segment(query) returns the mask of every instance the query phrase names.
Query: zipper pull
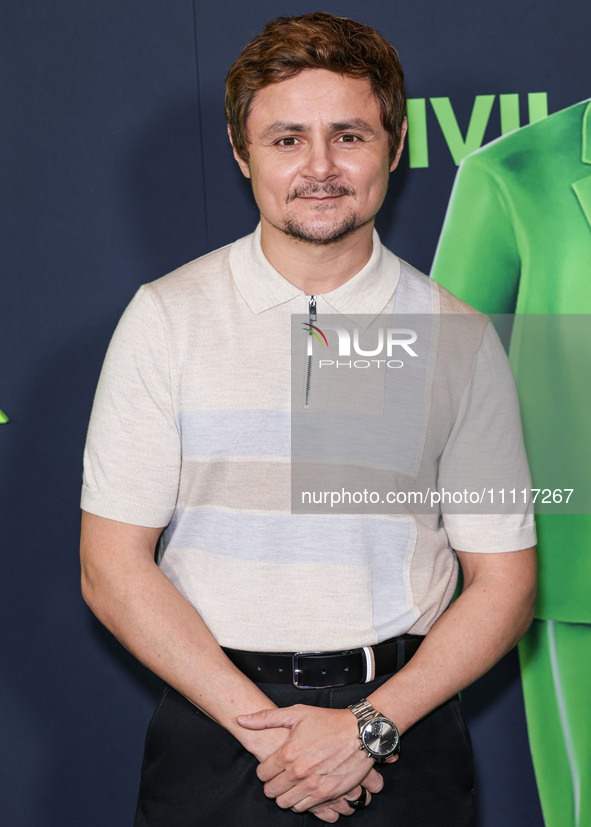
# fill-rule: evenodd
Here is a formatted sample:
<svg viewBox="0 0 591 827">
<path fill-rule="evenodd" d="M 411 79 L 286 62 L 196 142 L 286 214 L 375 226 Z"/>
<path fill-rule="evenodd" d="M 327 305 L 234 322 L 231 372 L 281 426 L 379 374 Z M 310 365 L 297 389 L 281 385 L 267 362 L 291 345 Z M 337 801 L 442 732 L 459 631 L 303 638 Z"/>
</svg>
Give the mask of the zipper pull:
<svg viewBox="0 0 591 827">
<path fill-rule="evenodd" d="M 310 397 L 312 373 L 313 347 L 313 340 L 312 336 L 313 332 L 311 326 L 317 320 L 316 309 L 316 296 L 308 295 L 309 315 L 309 322 L 310 326 L 307 347 L 307 361 L 305 385 L 304 408 L 309 410 L 310 404 Z"/>
</svg>

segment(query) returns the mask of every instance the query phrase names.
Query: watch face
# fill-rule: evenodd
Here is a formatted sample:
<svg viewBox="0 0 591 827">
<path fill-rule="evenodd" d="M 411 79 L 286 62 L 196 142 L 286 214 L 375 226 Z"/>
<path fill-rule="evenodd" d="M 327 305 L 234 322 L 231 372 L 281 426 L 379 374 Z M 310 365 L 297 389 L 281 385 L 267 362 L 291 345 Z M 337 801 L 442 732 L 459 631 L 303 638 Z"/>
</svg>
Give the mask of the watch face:
<svg viewBox="0 0 591 827">
<path fill-rule="evenodd" d="M 378 718 L 367 723 L 362 732 L 362 741 L 367 750 L 372 754 L 379 757 L 387 757 L 395 753 L 398 745 L 399 737 L 397 730 L 388 720 Z"/>
</svg>

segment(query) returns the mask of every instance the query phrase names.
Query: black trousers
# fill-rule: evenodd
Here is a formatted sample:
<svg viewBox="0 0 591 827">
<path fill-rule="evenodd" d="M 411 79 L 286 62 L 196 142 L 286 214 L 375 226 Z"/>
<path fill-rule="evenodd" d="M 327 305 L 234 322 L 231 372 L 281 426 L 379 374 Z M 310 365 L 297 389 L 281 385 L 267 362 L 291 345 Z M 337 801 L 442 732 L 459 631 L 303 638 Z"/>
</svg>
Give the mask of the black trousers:
<svg viewBox="0 0 591 827">
<path fill-rule="evenodd" d="M 323 823 L 311 814 L 281 810 L 273 800 L 267 798 L 255 773 L 257 762 L 228 732 L 199 711 L 173 689 L 166 687 L 148 729 L 135 827 L 314 827 Z M 474 778 L 472 752 L 468 733 L 456 697 L 428 715 L 402 736 L 400 760 L 393 764 L 375 766 L 385 779 L 383 791 L 374 796 L 367 809 L 353 814 L 352 827 L 463 827 L 474 824 Z M 325 707 L 343 708 L 368 695 L 391 676 L 384 676 L 370 683 L 322 690 L 301 690 L 289 685 L 263 684 L 261 688 L 279 707 L 302 703 Z"/>
</svg>

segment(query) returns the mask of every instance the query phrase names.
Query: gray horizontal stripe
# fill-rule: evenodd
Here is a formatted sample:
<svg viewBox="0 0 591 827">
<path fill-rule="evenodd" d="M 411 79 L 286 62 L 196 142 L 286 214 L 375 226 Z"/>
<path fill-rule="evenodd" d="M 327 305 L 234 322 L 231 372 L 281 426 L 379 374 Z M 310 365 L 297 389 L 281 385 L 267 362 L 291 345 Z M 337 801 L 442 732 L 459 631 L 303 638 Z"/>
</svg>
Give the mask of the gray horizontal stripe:
<svg viewBox="0 0 591 827">
<path fill-rule="evenodd" d="M 291 417 L 289 411 L 266 410 L 213 410 L 182 411 L 178 417 L 182 443 L 182 453 L 184 458 L 210 458 L 240 456 L 248 457 L 265 456 L 289 457 L 291 448 Z"/>
<path fill-rule="evenodd" d="M 351 565 L 366 565 L 379 558 L 402 570 L 411 534 L 412 520 L 364 517 L 293 515 L 289 513 L 245 513 L 219 508 L 197 508 L 193 509 L 177 509 L 164 537 L 165 546 L 202 549 L 216 555 L 260 562 L 315 562 Z"/>
</svg>

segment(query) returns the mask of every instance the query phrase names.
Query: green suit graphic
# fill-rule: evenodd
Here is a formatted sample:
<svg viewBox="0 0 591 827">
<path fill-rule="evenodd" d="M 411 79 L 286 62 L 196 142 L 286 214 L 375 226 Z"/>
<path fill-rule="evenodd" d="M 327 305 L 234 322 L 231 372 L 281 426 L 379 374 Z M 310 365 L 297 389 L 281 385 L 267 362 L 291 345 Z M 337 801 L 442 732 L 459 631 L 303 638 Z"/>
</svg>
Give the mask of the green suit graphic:
<svg viewBox="0 0 591 827">
<path fill-rule="evenodd" d="M 591 399 L 591 319 L 565 314 L 591 314 L 591 101 L 585 101 L 499 139 L 464 159 L 454 186 L 432 272 L 433 278 L 464 300 L 486 313 L 549 314 L 553 316 L 516 316 L 509 353 L 520 396 L 525 435 L 534 487 L 574 487 L 578 505 L 571 513 L 542 513 L 538 515 L 539 590 L 534 624 L 519 647 L 530 742 L 546 826 L 591 825 L 591 521 L 588 493 L 591 464 L 591 442 L 588 423 Z"/>
</svg>

